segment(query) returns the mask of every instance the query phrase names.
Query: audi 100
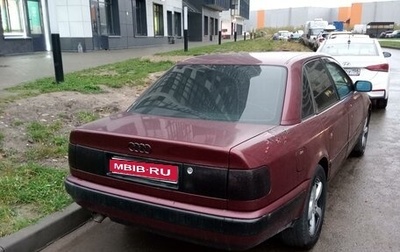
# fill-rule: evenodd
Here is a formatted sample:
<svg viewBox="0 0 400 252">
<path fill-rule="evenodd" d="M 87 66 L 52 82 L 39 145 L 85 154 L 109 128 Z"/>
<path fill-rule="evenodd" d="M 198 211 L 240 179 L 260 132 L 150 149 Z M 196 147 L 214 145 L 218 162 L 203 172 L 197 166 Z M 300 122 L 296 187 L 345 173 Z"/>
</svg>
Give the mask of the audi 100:
<svg viewBox="0 0 400 252">
<path fill-rule="evenodd" d="M 78 204 L 92 212 L 108 217 L 113 221 L 146 229 L 166 236 L 212 247 L 230 250 L 244 250 L 254 247 L 277 234 L 285 244 L 303 249 L 313 247 L 320 235 L 325 213 L 328 182 L 337 172 L 349 155 L 362 156 L 365 152 L 369 129 L 371 102 L 367 94 L 372 88 L 371 82 L 360 80 L 354 83 L 335 59 L 328 55 L 311 52 L 269 52 L 265 53 L 239 53 L 198 56 L 178 63 L 164 74 L 141 94 L 127 110 L 76 128 L 70 133 L 69 152 L 70 175 L 65 180 L 66 190 Z"/>
</svg>

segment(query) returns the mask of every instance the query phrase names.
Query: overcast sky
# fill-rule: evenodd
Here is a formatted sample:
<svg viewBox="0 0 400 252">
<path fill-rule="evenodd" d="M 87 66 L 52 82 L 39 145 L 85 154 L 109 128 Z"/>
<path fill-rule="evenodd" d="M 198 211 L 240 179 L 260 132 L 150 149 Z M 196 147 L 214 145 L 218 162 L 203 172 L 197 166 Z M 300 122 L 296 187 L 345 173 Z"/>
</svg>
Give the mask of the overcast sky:
<svg viewBox="0 0 400 252">
<path fill-rule="evenodd" d="M 257 10 L 276 9 L 280 8 L 301 7 L 334 7 L 351 6 L 352 3 L 363 2 L 369 2 L 388 1 L 386 0 L 328 0 L 330 1 L 324 0 L 250 0 L 250 10 Z"/>
</svg>

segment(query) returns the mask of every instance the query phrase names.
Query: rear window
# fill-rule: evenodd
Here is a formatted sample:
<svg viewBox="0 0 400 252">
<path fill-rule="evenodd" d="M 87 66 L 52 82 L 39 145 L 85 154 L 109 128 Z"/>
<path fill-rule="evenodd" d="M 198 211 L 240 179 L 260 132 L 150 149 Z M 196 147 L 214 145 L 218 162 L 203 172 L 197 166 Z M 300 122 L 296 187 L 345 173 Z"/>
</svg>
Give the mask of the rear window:
<svg viewBox="0 0 400 252">
<path fill-rule="evenodd" d="M 331 43 L 327 42 L 321 49 L 321 52 L 329 54 L 333 56 L 347 56 L 351 55 L 358 56 L 378 56 L 379 54 L 377 49 L 373 41 L 367 42 L 361 43 L 363 42 L 354 42 L 350 40 L 343 40 L 343 43 L 335 43 L 337 42 Z M 334 40 L 336 39 L 331 39 Z"/>
<path fill-rule="evenodd" d="M 164 75 L 140 96 L 127 111 L 136 113 L 184 118 L 193 118 L 211 120 L 279 125 L 282 110 L 283 100 L 286 84 L 287 72 L 286 68 L 275 66 L 245 65 L 179 65 L 174 67 Z"/>
</svg>

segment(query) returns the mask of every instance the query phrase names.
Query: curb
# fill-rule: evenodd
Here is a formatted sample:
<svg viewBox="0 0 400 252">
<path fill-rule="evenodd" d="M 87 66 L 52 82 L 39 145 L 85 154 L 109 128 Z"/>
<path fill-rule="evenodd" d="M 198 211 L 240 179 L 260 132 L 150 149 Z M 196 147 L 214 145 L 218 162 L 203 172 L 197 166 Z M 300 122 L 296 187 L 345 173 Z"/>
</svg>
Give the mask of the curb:
<svg viewBox="0 0 400 252">
<path fill-rule="evenodd" d="M 91 213 L 85 210 L 75 203 L 73 203 L 65 209 L 45 217 L 36 224 L 25 228 L 11 235 L 0 238 L 0 252 L 27 252 L 36 251 L 72 231 L 86 222 L 92 217 Z"/>
</svg>

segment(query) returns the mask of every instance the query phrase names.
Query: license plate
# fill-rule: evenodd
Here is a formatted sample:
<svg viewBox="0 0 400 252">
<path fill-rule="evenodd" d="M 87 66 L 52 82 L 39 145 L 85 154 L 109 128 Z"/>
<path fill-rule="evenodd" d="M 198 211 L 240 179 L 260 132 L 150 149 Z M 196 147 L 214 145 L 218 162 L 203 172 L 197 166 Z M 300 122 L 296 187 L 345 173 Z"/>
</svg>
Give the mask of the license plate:
<svg viewBox="0 0 400 252">
<path fill-rule="evenodd" d="M 114 158 L 109 160 L 109 171 L 114 174 L 119 174 L 128 176 L 137 177 L 160 181 L 177 184 L 178 180 L 178 166 L 165 164 L 137 161 Z"/>
<path fill-rule="evenodd" d="M 360 68 L 346 68 L 345 70 L 348 75 L 351 76 L 359 76 L 360 74 Z"/>
</svg>

